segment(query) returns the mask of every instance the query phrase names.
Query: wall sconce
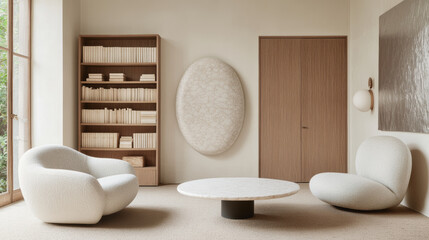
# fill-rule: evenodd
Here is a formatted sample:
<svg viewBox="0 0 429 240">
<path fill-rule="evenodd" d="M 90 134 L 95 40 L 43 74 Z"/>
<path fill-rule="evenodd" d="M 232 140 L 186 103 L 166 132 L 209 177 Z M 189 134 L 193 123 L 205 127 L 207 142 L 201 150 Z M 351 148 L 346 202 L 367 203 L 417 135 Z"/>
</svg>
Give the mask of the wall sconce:
<svg viewBox="0 0 429 240">
<path fill-rule="evenodd" d="M 360 90 L 355 93 L 353 97 L 353 104 L 359 111 L 366 112 L 372 110 L 373 110 L 374 104 L 374 95 L 372 90 L 371 90 L 373 86 L 373 82 L 372 78 L 369 78 L 368 83 L 369 90 Z"/>
</svg>

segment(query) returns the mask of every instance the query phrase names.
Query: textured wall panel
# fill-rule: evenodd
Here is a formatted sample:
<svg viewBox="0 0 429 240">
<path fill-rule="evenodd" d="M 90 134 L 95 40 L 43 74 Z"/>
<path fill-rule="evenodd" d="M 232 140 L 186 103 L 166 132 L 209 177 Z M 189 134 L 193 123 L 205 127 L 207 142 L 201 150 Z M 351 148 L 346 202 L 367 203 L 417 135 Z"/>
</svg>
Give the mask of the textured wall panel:
<svg viewBox="0 0 429 240">
<path fill-rule="evenodd" d="M 422 132 L 429 133 L 429 0 L 405 0 L 384 14 L 380 18 L 380 40 L 379 73 L 380 84 L 379 89 L 379 130 L 391 131 Z"/>
<path fill-rule="evenodd" d="M 185 139 L 194 149 L 203 154 L 210 155 L 220 154 L 230 148 L 237 138 L 241 130 L 244 118 L 245 109 L 244 102 L 244 94 L 239 77 L 232 67 L 218 59 L 214 58 L 203 58 L 194 62 L 186 71 L 181 80 L 177 91 L 176 100 L 176 114 L 179 127 Z"/>
</svg>

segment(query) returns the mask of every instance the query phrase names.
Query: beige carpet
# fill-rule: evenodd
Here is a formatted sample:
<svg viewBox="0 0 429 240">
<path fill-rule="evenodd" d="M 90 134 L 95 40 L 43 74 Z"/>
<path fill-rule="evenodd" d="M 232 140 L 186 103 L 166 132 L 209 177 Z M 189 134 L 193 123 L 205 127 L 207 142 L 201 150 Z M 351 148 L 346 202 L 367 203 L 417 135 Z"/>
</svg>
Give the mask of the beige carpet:
<svg viewBox="0 0 429 240">
<path fill-rule="evenodd" d="M 0 239 L 134 239 L 200 239 L 204 240 L 215 239 L 258 239 L 262 240 L 273 239 L 429 239 L 429 219 L 402 206 L 387 211 L 371 212 L 357 212 L 341 210 L 330 206 L 318 200 L 311 195 L 307 184 L 301 184 L 301 191 L 293 196 L 281 199 L 261 201 L 255 201 L 255 218 L 243 220 L 233 220 L 225 219 L 220 216 L 220 201 L 186 197 L 177 193 L 175 185 L 146 188 L 141 188 L 137 197 L 129 207 L 118 213 L 105 217 L 96 225 L 89 226 L 79 225 L 66 225 L 46 224 L 33 217 L 23 201 L 4 207 L 0 209 Z"/>
</svg>

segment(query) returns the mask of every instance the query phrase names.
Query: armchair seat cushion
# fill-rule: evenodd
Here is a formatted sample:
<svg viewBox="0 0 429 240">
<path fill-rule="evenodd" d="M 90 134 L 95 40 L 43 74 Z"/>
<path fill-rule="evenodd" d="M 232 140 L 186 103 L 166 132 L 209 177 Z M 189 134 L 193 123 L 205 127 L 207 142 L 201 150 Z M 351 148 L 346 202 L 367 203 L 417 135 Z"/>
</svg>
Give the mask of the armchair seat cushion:
<svg viewBox="0 0 429 240">
<path fill-rule="evenodd" d="M 120 174 L 99 178 L 97 179 L 103 190 L 105 194 L 105 201 L 106 203 L 104 208 L 103 215 L 108 215 L 116 212 L 126 207 L 133 200 L 137 193 L 138 189 L 137 187 L 138 183 L 136 176 L 132 174 Z"/>
<path fill-rule="evenodd" d="M 331 173 L 321 173 L 314 176 L 310 182 L 310 189 L 314 196 L 325 202 L 335 206 L 351 209 L 362 210 L 372 210 L 389 208 L 397 205 L 400 201 L 390 189 L 378 182 L 365 177 L 351 174 L 337 173 Z"/>
</svg>

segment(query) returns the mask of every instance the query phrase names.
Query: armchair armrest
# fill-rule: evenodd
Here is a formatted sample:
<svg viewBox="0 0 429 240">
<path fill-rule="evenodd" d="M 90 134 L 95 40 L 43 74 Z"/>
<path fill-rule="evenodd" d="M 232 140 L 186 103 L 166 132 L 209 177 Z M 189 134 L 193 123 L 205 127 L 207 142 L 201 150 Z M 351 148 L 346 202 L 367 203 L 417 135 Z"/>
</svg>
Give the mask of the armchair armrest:
<svg viewBox="0 0 429 240">
<path fill-rule="evenodd" d="M 30 207 L 38 218 L 45 222 L 66 223 L 79 223 L 88 224 L 97 223 L 100 219 L 103 213 L 105 202 L 105 198 L 103 190 L 97 180 L 92 176 L 88 174 L 80 172 L 60 169 L 51 169 L 39 167 L 29 167 L 25 168 L 21 168 L 20 176 L 21 186 L 25 201 Z"/>
</svg>

